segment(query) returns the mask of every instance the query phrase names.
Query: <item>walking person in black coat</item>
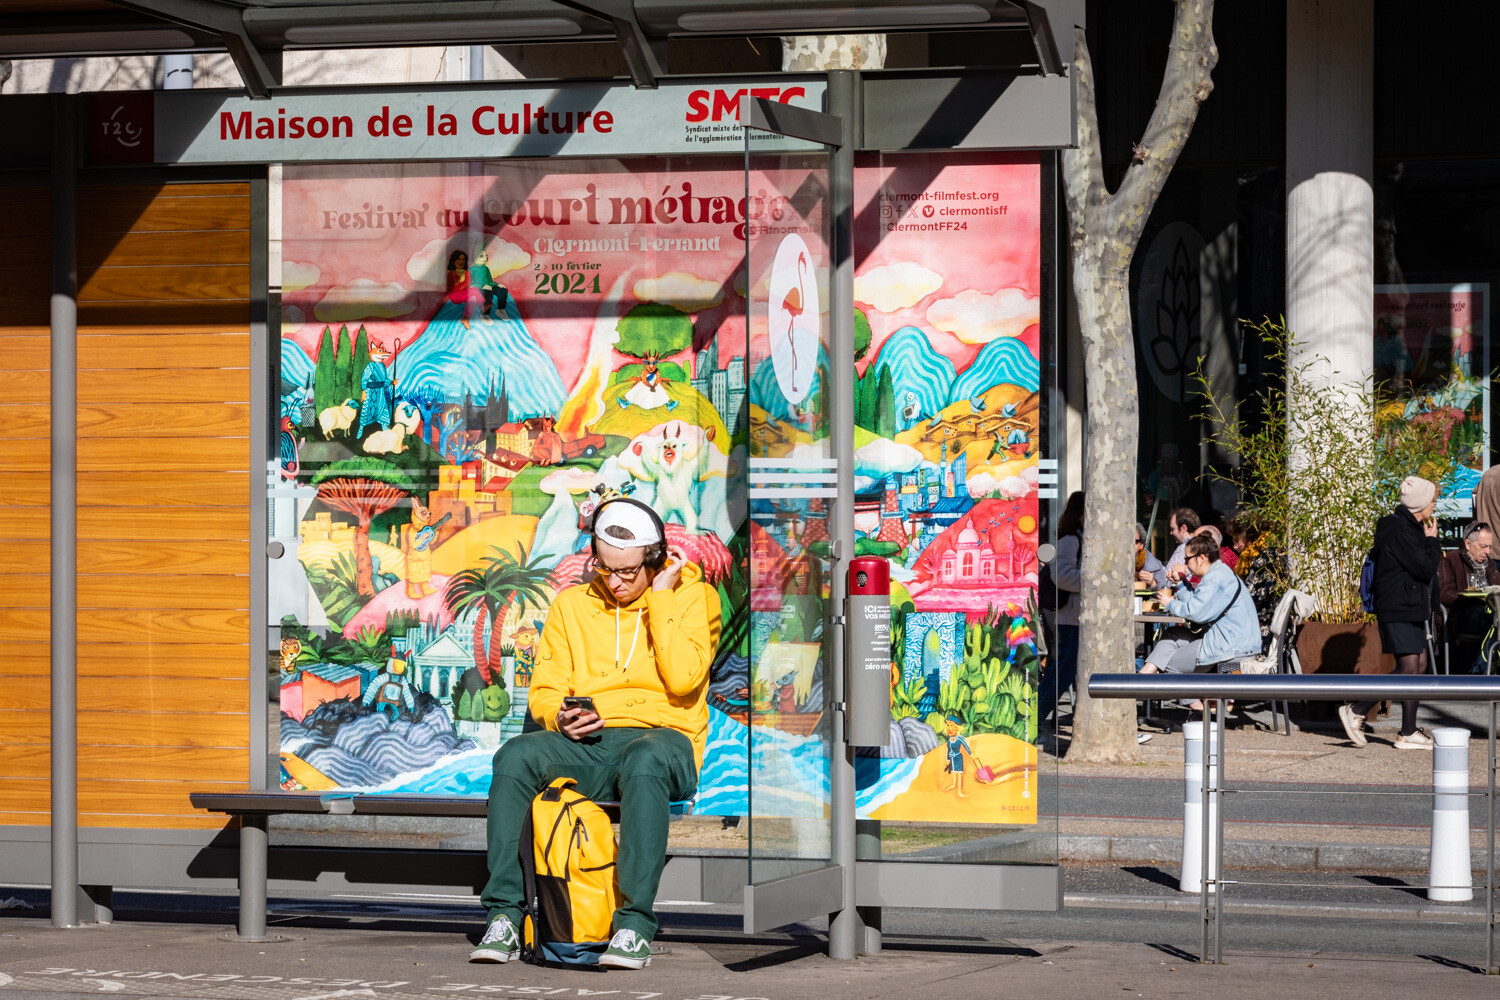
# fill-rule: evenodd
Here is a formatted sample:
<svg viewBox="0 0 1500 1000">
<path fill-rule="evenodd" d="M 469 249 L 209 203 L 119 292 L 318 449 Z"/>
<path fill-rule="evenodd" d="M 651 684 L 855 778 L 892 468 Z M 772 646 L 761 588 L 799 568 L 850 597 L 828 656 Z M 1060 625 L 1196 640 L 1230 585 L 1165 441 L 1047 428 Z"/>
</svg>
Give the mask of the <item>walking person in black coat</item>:
<svg viewBox="0 0 1500 1000">
<path fill-rule="evenodd" d="M 1375 613 L 1383 651 L 1396 657 L 1396 673 L 1418 675 L 1428 671 L 1427 627 L 1433 612 L 1433 585 L 1441 553 L 1433 512 L 1437 491 L 1433 482 L 1410 475 L 1400 486 L 1400 505 L 1377 523 L 1372 550 L 1374 561 L 1373 594 Z M 1394 745 L 1401 749 L 1432 749 L 1432 739 L 1416 725 L 1418 701 L 1402 701 L 1402 727 Z M 1367 701 L 1340 706 L 1339 715 L 1349 739 L 1358 747 L 1368 743 L 1363 728 L 1364 716 L 1377 702 Z"/>
</svg>

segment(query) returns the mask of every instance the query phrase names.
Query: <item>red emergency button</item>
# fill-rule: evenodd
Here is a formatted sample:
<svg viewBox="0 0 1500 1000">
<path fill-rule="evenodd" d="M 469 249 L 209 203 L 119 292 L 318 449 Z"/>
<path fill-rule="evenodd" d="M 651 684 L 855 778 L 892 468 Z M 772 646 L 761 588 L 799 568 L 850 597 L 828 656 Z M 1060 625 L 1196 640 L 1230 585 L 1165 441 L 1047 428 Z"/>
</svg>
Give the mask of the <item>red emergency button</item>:
<svg viewBox="0 0 1500 1000">
<path fill-rule="evenodd" d="M 849 594 L 854 595 L 890 595 L 889 563 L 886 559 L 874 556 L 861 556 L 851 560 L 849 571 Z"/>
</svg>

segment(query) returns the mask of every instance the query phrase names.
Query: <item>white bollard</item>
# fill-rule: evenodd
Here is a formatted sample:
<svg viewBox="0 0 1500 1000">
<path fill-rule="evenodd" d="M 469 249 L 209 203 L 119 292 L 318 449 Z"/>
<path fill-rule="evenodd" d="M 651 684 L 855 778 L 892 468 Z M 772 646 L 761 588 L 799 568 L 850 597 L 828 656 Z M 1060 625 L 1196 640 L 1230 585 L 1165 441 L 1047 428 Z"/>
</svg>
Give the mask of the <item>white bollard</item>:
<svg viewBox="0 0 1500 1000">
<path fill-rule="evenodd" d="M 1430 844 L 1429 886 L 1427 896 L 1430 900 L 1449 902 L 1470 901 L 1473 897 L 1470 838 L 1468 729 L 1443 726 L 1430 731 L 1434 742 L 1433 773 L 1433 813 Z"/>
<path fill-rule="evenodd" d="M 1201 893 L 1204 801 L 1203 779 L 1204 723 L 1200 720 L 1186 722 L 1183 727 L 1185 754 L 1185 788 L 1182 862 L 1180 884 L 1181 892 Z M 1216 846 L 1218 802 L 1210 804 L 1209 821 L 1209 855 L 1210 877 L 1216 883 L 1209 886 L 1210 893 L 1216 892 L 1219 875 Z M 1210 786 L 1216 786 L 1218 781 L 1218 730 L 1214 727 L 1215 755 L 1209 769 Z"/>
</svg>

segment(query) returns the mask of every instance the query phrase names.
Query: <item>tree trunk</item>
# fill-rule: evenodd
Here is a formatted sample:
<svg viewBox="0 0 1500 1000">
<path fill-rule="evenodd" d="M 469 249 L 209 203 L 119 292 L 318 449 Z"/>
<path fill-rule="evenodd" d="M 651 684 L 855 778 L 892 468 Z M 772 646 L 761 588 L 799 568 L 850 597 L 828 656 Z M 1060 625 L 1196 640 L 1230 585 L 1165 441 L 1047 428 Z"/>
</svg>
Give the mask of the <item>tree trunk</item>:
<svg viewBox="0 0 1500 1000">
<path fill-rule="evenodd" d="M 1068 213 L 1073 283 L 1082 331 L 1087 392 L 1087 454 L 1084 461 L 1086 501 L 1077 692 L 1071 756 L 1100 761 L 1128 760 L 1135 756 L 1135 705 L 1125 700 L 1095 701 L 1087 696 L 1087 682 L 1091 674 L 1131 672 L 1134 664 L 1132 615 L 1133 541 L 1136 502 L 1139 411 L 1129 293 L 1130 263 L 1152 209 L 1196 119 L 1198 106 L 1212 91 L 1211 74 L 1218 57 L 1212 34 L 1213 0 L 1177 0 L 1166 71 L 1156 105 L 1118 190 L 1112 194 L 1105 186 L 1097 118 L 1095 79 L 1083 30 L 1076 30 L 1073 71 L 1077 79 L 1079 147 L 1062 153 L 1062 170 Z"/>
<path fill-rule="evenodd" d="M 357 590 L 360 597 L 372 598 L 376 595 L 373 583 L 373 564 L 369 544 L 369 531 L 372 521 L 372 514 L 368 508 L 362 508 L 358 516 L 358 521 L 355 533 L 354 544 L 356 562 Z"/>
<path fill-rule="evenodd" d="M 490 682 L 488 662 L 488 652 L 484 639 L 484 626 L 486 621 L 488 609 L 486 604 L 480 603 L 477 609 L 472 638 L 473 653 L 476 670 L 487 686 Z"/>
<path fill-rule="evenodd" d="M 782 36 L 782 71 L 787 72 L 813 72 L 840 69 L 874 69 L 883 68 L 887 52 L 887 42 L 885 34 L 836 34 L 826 35 Z"/>
<path fill-rule="evenodd" d="M 501 646 L 501 635 L 506 617 L 506 609 L 503 605 L 496 608 L 491 628 L 491 632 L 486 657 L 489 668 L 491 684 L 503 684 L 504 673 L 503 668 Z"/>
</svg>

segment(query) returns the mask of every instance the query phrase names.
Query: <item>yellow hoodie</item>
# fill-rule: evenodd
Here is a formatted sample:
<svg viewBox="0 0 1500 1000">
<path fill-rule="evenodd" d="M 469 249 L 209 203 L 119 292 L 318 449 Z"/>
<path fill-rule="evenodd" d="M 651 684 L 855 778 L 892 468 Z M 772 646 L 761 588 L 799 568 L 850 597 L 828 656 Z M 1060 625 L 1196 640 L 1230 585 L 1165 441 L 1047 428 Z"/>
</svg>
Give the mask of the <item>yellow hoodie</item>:
<svg viewBox="0 0 1500 1000">
<path fill-rule="evenodd" d="M 529 694 L 529 710 L 538 723 L 557 732 L 557 715 L 565 695 L 591 696 L 605 727 L 666 727 L 682 732 L 693 741 L 697 764 L 701 768 L 708 722 L 706 695 L 710 667 L 717 648 L 721 617 L 718 590 L 704 582 L 700 567 L 687 562 L 675 587 L 661 591 L 649 590 L 628 605 L 618 605 L 598 578 L 564 589 L 553 602 L 544 629 Z"/>
</svg>

